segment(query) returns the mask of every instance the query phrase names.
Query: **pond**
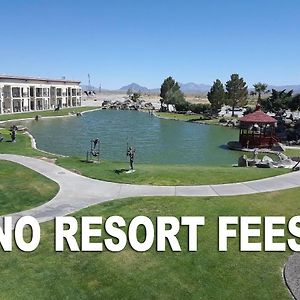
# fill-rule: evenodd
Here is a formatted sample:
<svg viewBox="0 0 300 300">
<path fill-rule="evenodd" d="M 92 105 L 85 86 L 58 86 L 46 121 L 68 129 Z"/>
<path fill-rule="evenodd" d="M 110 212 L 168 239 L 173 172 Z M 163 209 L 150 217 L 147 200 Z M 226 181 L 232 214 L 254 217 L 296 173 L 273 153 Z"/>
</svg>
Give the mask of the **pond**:
<svg viewBox="0 0 300 300">
<path fill-rule="evenodd" d="M 236 130 L 219 126 L 205 125 L 187 122 L 161 119 L 144 112 L 111 110 L 100 110 L 85 114 L 81 117 L 58 118 L 52 119 L 42 119 L 38 121 L 26 121 L 26 125 L 31 133 L 36 138 L 37 148 L 59 154 L 85 157 L 87 151 L 90 147 L 90 139 L 99 138 L 101 142 L 101 159 L 119 161 L 127 160 L 126 155 L 127 143 L 136 147 L 136 162 L 160 164 L 187 164 L 210 165 L 229 165 L 236 163 L 240 153 L 224 149 L 228 141 L 238 139 L 238 131 Z"/>
</svg>

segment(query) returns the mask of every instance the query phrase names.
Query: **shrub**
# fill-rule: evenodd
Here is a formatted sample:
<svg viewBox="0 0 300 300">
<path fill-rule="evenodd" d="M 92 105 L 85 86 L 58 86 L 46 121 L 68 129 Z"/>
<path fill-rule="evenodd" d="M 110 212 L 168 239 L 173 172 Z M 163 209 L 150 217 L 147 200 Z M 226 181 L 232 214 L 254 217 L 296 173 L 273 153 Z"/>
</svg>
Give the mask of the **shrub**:
<svg viewBox="0 0 300 300">
<path fill-rule="evenodd" d="M 204 104 L 200 103 L 198 104 L 191 104 L 190 106 L 190 110 L 195 113 L 198 114 L 202 114 L 206 112 L 211 108 L 210 104 Z"/>
<path fill-rule="evenodd" d="M 179 111 L 186 111 L 190 110 L 190 106 L 191 104 L 186 101 L 182 101 L 175 104 L 175 106 L 176 110 Z"/>
</svg>

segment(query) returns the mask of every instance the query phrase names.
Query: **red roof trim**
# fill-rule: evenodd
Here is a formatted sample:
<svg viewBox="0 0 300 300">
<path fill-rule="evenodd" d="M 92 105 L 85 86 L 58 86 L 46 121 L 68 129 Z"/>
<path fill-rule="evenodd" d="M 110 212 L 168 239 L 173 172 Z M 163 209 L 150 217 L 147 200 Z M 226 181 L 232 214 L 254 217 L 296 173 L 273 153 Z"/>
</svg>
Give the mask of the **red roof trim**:
<svg viewBox="0 0 300 300">
<path fill-rule="evenodd" d="M 240 119 L 240 122 L 251 123 L 276 123 L 277 121 L 277 120 L 263 112 L 264 111 L 258 110 L 252 113 L 248 114 Z"/>
</svg>

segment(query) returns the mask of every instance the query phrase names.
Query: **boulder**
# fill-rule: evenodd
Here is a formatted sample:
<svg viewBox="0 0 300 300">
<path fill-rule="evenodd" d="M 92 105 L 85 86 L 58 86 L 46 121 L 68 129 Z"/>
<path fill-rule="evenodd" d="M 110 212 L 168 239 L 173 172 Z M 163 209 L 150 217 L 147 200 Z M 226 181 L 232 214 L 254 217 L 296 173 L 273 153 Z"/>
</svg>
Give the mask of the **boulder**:
<svg viewBox="0 0 300 300">
<path fill-rule="evenodd" d="M 276 143 L 278 144 L 274 144 L 271 149 L 272 151 L 283 152 L 285 151 L 284 145 L 280 143 Z"/>
<path fill-rule="evenodd" d="M 238 167 L 248 167 L 248 164 L 247 157 L 248 156 L 244 155 L 240 157 L 239 156 L 238 163 Z"/>
</svg>

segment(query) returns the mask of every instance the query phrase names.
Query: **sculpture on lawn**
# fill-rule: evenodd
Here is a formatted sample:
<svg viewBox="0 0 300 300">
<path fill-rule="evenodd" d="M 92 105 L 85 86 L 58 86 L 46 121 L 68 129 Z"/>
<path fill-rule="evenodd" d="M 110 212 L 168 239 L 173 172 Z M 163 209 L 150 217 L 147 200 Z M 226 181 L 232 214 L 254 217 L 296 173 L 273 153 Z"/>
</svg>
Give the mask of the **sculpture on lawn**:
<svg viewBox="0 0 300 300">
<path fill-rule="evenodd" d="M 96 139 L 92 139 L 90 142 L 90 148 L 87 152 L 86 161 L 89 162 L 93 162 L 97 161 L 100 162 L 100 141 L 97 137 Z"/>
<path fill-rule="evenodd" d="M 135 171 L 134 168 L 134 162 L 136 150 L 135 149 L 133 146 L 129 146 L 127 143 L 127 157 L 129 157 L 130 169 L 130 171 L 131 173 Z"/>
<path fill-rule="evenodd" d="M 12 140 L 10 141 L 15 142 L 16 142 L 16 136 L 17 126 L 13 125 L 11 128 L 11 132 L 10 135 Z"/>
</svg>

